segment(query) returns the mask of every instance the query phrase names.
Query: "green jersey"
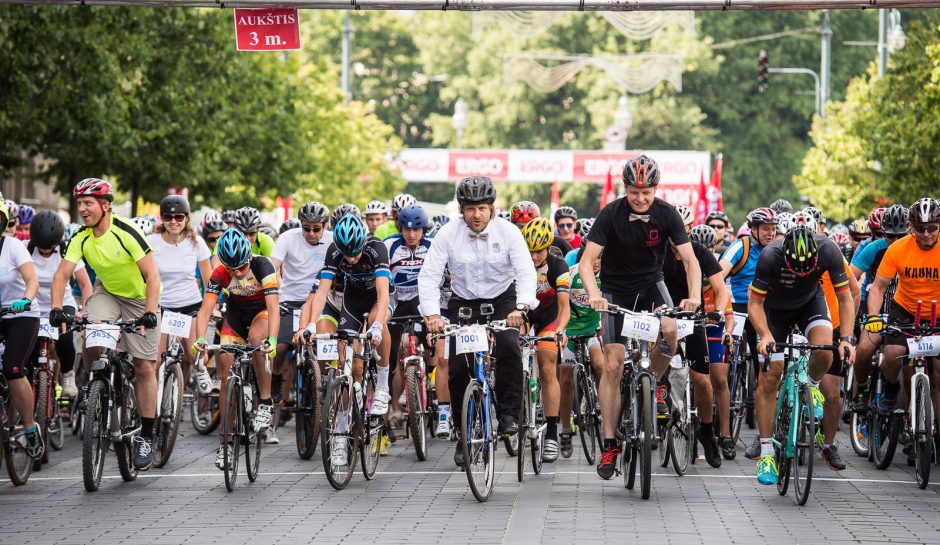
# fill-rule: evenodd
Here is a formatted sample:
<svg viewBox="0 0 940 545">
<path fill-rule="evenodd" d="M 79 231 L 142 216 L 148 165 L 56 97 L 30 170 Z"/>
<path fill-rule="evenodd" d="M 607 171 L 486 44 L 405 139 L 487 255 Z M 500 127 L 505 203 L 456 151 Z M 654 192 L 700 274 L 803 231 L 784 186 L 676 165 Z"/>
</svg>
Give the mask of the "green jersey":
<svg viewBox="0 0 940 545">
<path fill-rule="evenodd" d="M 374 236 L 380 240 L 384 240 L 389 237 L 399 234 L 399 230 L 397 226 L 397 221 L 391 220 L 379 226 L 376 230 Z"/>
<path fill-rule="evenodd" d="M 584 288 L 578 269 L 578 264 L 576 263 L 569 270 L 571 283 L 569 288 L 570 308 L 570 319 L 566 329 L 566 334 L 570 336 L 593 333 L 600 324 L 600 314 L 590 307 L 588 295 Z M 598 289 L 600 285 L 598 280 Z"/>
<path fill-rule="evenodd" d="M 75 265 L 83 259 L 97 273 L 97 278 L 109 293 L 129 299 L 146 299 L 146 285 L 137 263 L 152 251 L 141 230 L 131 221 L 112 215 L 108 230 L 100 237 L 95 236 L 91 227 L 85 227 L 76 232 L 70 240 L 64 258 Z"/>
</svg>

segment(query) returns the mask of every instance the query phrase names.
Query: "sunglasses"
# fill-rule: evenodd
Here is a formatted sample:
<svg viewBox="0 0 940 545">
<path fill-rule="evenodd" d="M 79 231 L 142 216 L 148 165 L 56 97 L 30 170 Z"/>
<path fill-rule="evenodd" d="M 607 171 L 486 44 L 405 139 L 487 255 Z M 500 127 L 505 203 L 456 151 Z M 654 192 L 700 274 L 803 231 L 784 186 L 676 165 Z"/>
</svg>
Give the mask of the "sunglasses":
<svg viewBox="0 0 940 545">
<path fill-rule="evenodd" d="M 303 231 L 309 233 L 318 233 L 322 231 L 324 227 L 312 227 L 302 226 Z"/>
<path fill-rule="evenodd" d="M 904 234 L 885 234 L 884 237 L 887 240 L 892 241 L 897 240 L 905 236 Z"/>
<path fill-rule="evenodd" d="M 235 272 L 241 272 L 247 269 L 248 268 L 250 263 L 245 263 L 245 264 L 237 268 L 225 267 L 228 271 Z"/>
<path fill-rule="evenodd" d="M 247 236 L 256 236 L 258 235 L 258 231 L 256 230 L 256 231 L 245 232 L 243 233 Z"/>
<path fill-rule="evenodd" d="M 934 224 L 929 224 L 925 225 L 916 225 L 912 226 L 913 230 L 921 234 L 931 234 L 935 233 L 940 229 L 940 225 Z"/>
<path fill-rule="evenodd" d="M 564 230 L 570 229 L 574 227 L 574 223 L 560 223 L 556 225 L 559 230 L 566 229 Z"/>
<path fill-rule="evenodd" d="M 717 230 L 721 229 L 725 229 L 727 227 L 723 224 L 708 224 L 709 227 L 713 227 L 712 228 Z"/>
<path fill-rule="evenodd" d="M 218 236 L 214 236 L 216 237 L 208 237 L 205 239 L 207 243 L 216 243 L 219 239 L 220 237 Z"/>
<path fill-rule="evenodd" d="M 162 214 L 162 219 L 164 223 L 168 222 L 173 221 L 180 223 L 184 222 L 187 216 L 184 214 Z"/>
</svg>

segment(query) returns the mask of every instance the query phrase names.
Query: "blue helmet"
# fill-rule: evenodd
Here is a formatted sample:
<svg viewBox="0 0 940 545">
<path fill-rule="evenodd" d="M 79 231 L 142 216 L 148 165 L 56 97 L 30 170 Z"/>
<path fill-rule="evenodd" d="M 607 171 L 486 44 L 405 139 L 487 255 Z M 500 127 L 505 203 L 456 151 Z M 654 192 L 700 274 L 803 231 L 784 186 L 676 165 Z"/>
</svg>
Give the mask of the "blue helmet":
<svg viewBox="0 0 940 545">
<path fill-rule="evenodd" d="M 34 208 L 28 205 L 20 205 L 18 212 L 18 222 L 21 224 L 30 224 L 35 216 L 36 212 Z"/>
<path fill-rule="evenodd" d="M 249 262 L 251 255 L 251 243 L 241 231 L 235 228 L 228 228 L 219 239 L 216 247 L 219 259 L 226 268 L 238 268 Z"/>
<path fill-rule="evenodd" d="M 397 223 L 400 229 L 406 228 L 427 229 L 430 227 L 430 221 L 428 215 L 421 206 L 414 204 L 405 207 L 400 210 L 399 215 L 397 219 Z"/>
<path fill-rule="evenodd" d="M 440 214 L 433 216 L 432 220 L 436 223 L 440 224 L 441 227 L 446 224 L 450 221 L 450 217 L 445 214 Z"/>
<path fill-rule="evenodd" d="M 365 227 L 357 216 L 350 214 L 346 214 L 337 221 L 333 231 L 333 242 L 344 256 L 351 257 L 359 255 L 365 246 L 367 241 L 368 233 Z"/>
</svg>

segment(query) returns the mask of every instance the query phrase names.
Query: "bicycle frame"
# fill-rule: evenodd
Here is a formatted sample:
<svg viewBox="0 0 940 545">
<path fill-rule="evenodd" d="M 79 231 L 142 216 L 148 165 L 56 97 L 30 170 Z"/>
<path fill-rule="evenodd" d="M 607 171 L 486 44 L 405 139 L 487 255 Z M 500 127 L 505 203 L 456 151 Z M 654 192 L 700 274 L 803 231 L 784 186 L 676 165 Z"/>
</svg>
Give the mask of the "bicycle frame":
<svg viewBox="0 0 940 545">
<path fill-rule="evenodd" d="M 790 409 L 790 424 L 785 444 L 781 444 L 776 437 L 772 437 L 775 447 L 784 451 L 786 458 L 791 458 L 795 456 L 795 451 L 799 429 L 799 423 L 800 415 L 797 409 L 798 388 L 808 383 L 808 374 L 807 369 L 808 357 L 804 352 L 796 359 L 788 358 L 778 392 L 775 416 L 775 421 L 783 411 L 785 401 Z"/>
<path fill-rule="evenodd" d="M 167 348 L 158 368 L 157 377 L 158 382 L 157 387 L 157 392 L 156 407 L 159 412 L 162 407 L 163 397 L 163 393 L 166 377 L 166 369 L 170 362 L 181 362 L 180 354 L 181 352 L 181 344 L 175 335 L 170 335 L 168 338 Z M 158 413 L 157 417 L 163 417 L 164 415 Z"/>
</svg>

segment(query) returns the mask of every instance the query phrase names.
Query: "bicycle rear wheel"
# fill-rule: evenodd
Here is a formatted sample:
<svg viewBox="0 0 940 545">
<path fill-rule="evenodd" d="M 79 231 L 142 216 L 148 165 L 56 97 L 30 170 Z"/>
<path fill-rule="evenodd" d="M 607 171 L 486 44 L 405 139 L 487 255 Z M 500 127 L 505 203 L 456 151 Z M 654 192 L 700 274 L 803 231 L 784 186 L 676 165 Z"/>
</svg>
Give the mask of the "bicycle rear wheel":
<svg viewBox="0 0 940 545">
<path fill-rule="evenodd" d="M 877 468 L 882 470 L 887 469 L 891 465 L 897 446 L 901 429 L 900 419 L 893 414 L 885 414 L 875 405 L 872 411 L 872 424 L 869 430 L 871 455 Z"/>
<path fill-rule="evenodd" d="M 299 373 L 301 380 L 297 402 L 297 417 L 295 427 L 295 435 L 298 454 L 301 459 L 309 459 L 314 455 L 317 445 L 321 422 L 321 394 L 320 389 L 322 382 L 319 361 L 306 361 Z"/>
<path fill-rule="evenodd" d="M 484 408 L 484 404 L 489 402 L 484 398 L 482 386 L 475 380 L 471 380 L 465 391 L 462 404 L 461 433 L 461 446 L 464 456 L 464 468 L 467 475 L 470 488 L 477 501 L 484 502 L 488 500 L 491 495 L 495 478 L 494 441 L 491 424 L 487 420 Z M 489 416 L 494 419 L 495 414 Z"/>
<path fill-rule="evenodd" d="M 321 455 L 326 476 L 331 485 L 337 490 L 341 490 L 347 486 L 351 479 L 358 450 L 356 434 L 349 431 L 352 425 L 351 388 L 349 381 L 346 377 L 339 377 L 331 382 L 326 394 L 323 404 L 321 431 Z M 333 464 L 334 446 L 336 444 L 337 463 Z M 343 463 L 339 464 L 339 456 L 340 450 L 344 455 Z"/>
<path fill-rule="evenodd" d="M 96 378 L 89 386 L 86 397 L 86 406 L 83 419 L 83 452 L 82 461 L 84 486 L 87 492 L 92 492 L 98 490 L 102 475 L 105 457 L 110 439 L 107 424 L 108 390 L 104 381 Z"/>
<path fill-rule="evenodd" d="M 153 440 L 153 466 L 159 468 L 164 466 L 168 461 L 174 448 L 182 415 L 183 399 L 183 378 L 182 371 L 178 363 L 172 363 L 166 367 L 161 405 L 156 421 Z"/>
<path fill-rule="evenodd" d="M 542 403 L 542 399 L 541 384 L 538 384 L 536 398 L 538 402 L 532 407 L 534 418 L 531 424 L 531 429 L 534 433 L 536 437 L 529 439 L 533 467 L 533 471 L 537 475 L 541 473 L 543 465 L 542 458 L 547 424 Z M 524 457 L 522 450 L 524 433 L 520 427 L 520 457 Z"/>
<path fill-rule="evenodd" d="M 675 423 L 669 427 L 668 436 L 668 450 L 670 454 L 674 471 L 677 475 L 681 476 L 685 474 L 692 459 L 692 446 L 695 440 L 695 423 L 691 420 L 688 408 L 691 400 L 687 399 L 683 402 L 687 405 L 684 410 Z"/>
<path fill-rule="evenodd" d="M 861 457 L 866 458 L 869 456 L 869 442 L 868 438 L 869 430 L 868 423 L 869 425 L 868 408 L 862 411 L 852 408 L 849 433 L 851 446 L 856 454 Z"/>
<path fill-rule="evenodd" d="M 253 412 L 245 410 L 243 413 L 243 422 L 245 449 L 245 454 L 246 472 L 249 482 L 255 482 L 260 472 L 260 463 L 262 447 L 264 442 L 262 434 L 253 430 Z M 276 415 L 273 416 L 271 430 L 272 433 L 277 422 Z M 256 402 L 254 405 L 256 411 L 260 408 Z"/>
<path fill-rule="evenodd" d="M 747 362 L 729 365 L 728 370 L 728 383 L 733 389 L 733 394 L 731 398 L 730 419 L 730 432 L 734 443 L 738 442 L 746 414 L 747 378 L 747 373 L 746 368 Z"/>
<path fill-rule="evenodd" d="M 778 396 L 782 396 L 782 401 L 778 401 L 780 410 L 775 416 L 774 439 L 778 446 L 775 450 L 774 457 L 778 473 L 777 483 L 776 485 L 779 495 L 784 496 L 787 494 L 791 475 L 790 460 L 787 454 L 787 448 L 789 439 L 791 423 L 791 409 L 786 388 L 781 388 L 778 392 Z"/>
<path fill-rule="evenodd" d="M 242 442 L 244 414 L 243 395 L 240 381 L 237 377 L 233 376 L 228 378 L 226 405 L 221 418 L 220 445 L 229 445 L 225 450 L 223 465 L 224 479 L 226 487 L 229 492 L 233 491 L 237 480 L 239 459 Z"/>
<path fill-rule="evenodd" d="M 655 407 L 653 399 L 653 386 L 651 376 L 644 375 L 639 378 L 638 405 L 640 409 L 638 417 L 640 432 L 637 461 L 641 482 L 641 496 L 644 500 L 650 497 L 652 466 L 651 453 L 655 427 L 654 422 L 656 418 Z"/>
<path fill-rule="evenodd" d="M 529 407 L 531 403 L 531 398 L 528 391 L 529 376 L 527 371 L 523 371 L 523 396 L 518 424 L 518 442 L 524 448 L 525 444 L 525 440 L 529 425 L 529 416 L 530 412 Z M 526 466 L 526 456 L 520 454 L 517 458 L 517 478 L 518 482 L 523 482 Z"/>
<path fill-rule="evenodd" d="M 426 461 L 428 452 L 428 427 L 427 423 L 428 413 L 423 394 L 424 388 L 420 375 L 420 369 L 415 364 L 407 367 L 406 376 L 407 399 L 408 409 L 408 422 L 409 430 L 418 461 Z"/>
<path fill-rule="evenodd" d="M 35 424 L 38 428 L 43 440 L 43 445 L 48 445 L 48 438 L 47 427 L 50 409 L 49 404 L 49 373 L 46 371 L 38 371 L 35 386 L 34 411 L 34 418 Z M 37 471 L 41 470 L 42 464 L 48 462 L 48 448 L 44 448 L 41 456 L 33 461 L 33 471 Z"/>
<path fill-rule="evenodd" d="M 596 398 L 586 372 L 582 365 L 578 365 L 575 380 L 575 416 L 582 447 L 587 462 L 592 466 L 595 462 L 599 437 L 596 413 Z"/>
<path fill-rule="evenodd" d="M 190 416 L 193 427 L 200 435 L 209 435 L 217 429 L 220 423 L 221 418 L 219 404 L 219 397 L 218 392 L 214 390 L 208 394 L 201 394 L 195 385 L 193 388 L 193 397 L 190 406 Z"/>
<path fill-rule="evenodd" d="M 358 420 L 361 426 L 362 442 L 360 449 L 361 466 L 364 477 L 368 480 L 374 479 L 381 452 L 382 440 L 385 432 L 384 419 L 378 416 L 372 416 L 369 411 L 376 390 L 375 377 L 371 375 L 366 383 L 365 398 L 366 402 L 355 409 L 360 412 Z"/>
<path fill-rule="evenodd" d="M 932 406 L 928 381 L 925 376 L 915 375 L 914 398 L 916 417 L 912 422 L 914 447 L 915 473 L 917 484 L 920 489 L 925 489 L 929 483 L 933 450 L 933 434 L 931 433 L 933 418 Z"/>
<path fill-rule="evenodd" d="M 795 414 L 791 415 L 792 422 L 798 426 L 794 455 L 791 461 L 796 500 L 799 506 L 805 505 L 809 497 L 813 474 L 814 451 L 816 446 L 816 431 L 812 405 L 813 400 L 811 388 L 807 383 L 799 387 L 798 394 L 798 401 Z"/>
</svg>

